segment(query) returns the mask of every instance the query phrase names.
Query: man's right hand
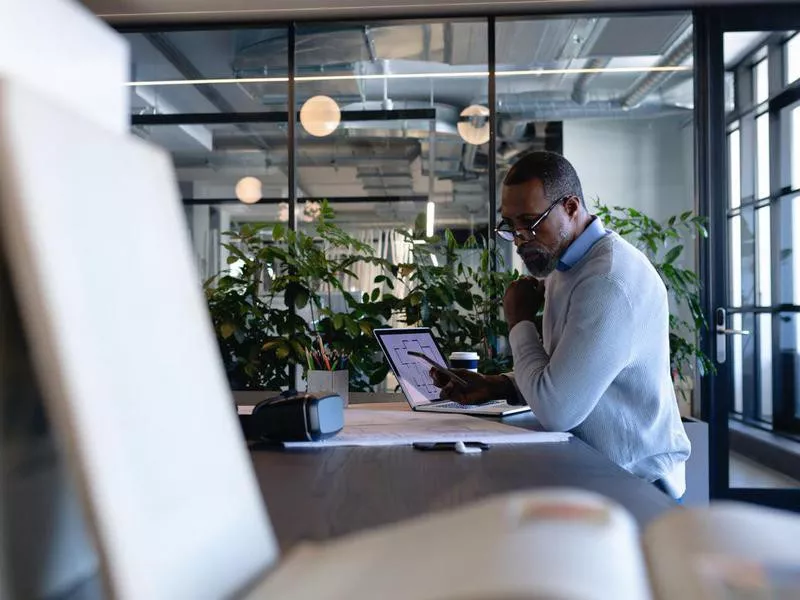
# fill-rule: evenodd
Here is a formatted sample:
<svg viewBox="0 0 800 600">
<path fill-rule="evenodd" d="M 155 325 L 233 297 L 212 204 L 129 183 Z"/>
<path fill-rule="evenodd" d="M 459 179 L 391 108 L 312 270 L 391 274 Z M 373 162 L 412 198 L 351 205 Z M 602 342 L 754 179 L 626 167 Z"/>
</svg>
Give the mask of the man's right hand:
<svg viewBox="0 0 800 600">
<path fill-rule="evenodd" d="M 481 404 L 491 400 L 500 399 L 512 399 L 516 397 L 516 390 L 512 381 L 507 377 L 500 375 L 487 376 L 465 369 L 450 369 L 457 375 L 467 382 L 468 386 L 462 386 L 440 372 L 431 369 L 430 375 L 436 386 L 441 388 L 440 398 L 467 405 Z"/>
</svg>

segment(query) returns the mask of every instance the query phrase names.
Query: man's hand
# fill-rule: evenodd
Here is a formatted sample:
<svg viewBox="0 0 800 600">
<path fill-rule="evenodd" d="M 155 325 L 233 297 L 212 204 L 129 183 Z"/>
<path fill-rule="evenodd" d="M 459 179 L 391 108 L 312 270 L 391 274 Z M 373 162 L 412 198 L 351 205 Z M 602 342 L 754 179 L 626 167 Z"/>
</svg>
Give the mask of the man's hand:
<svg viewBox="0 0 800 600">
<path fill-rule="evenodd" d="M 491 376 L 482 375 L 466 369 L 450 369 L 468 383 L 466 387 L 455 382 L 445 375 L 431 368 L 430 375 L 436 386 L 442 388 L 440 397 L 462 404 L 472 405 L 481 404 L 490 400 L 501 399 L 512 399 L 516 397 L 516 390 L 512 381 L 507 377 L 501 375 Z"/>
<path fill-rule="evenodd" d="M 510 331 L 518 323 L 522 321 L 529 321 L 534 322 L 537 312 L 542 308 L 544 301 L 545 286 L 544 281 L 540 281 L 532 277 L 523 277 L 511 283 L 506 291 L 503 302 L 505 317 Z"/>
</svg>

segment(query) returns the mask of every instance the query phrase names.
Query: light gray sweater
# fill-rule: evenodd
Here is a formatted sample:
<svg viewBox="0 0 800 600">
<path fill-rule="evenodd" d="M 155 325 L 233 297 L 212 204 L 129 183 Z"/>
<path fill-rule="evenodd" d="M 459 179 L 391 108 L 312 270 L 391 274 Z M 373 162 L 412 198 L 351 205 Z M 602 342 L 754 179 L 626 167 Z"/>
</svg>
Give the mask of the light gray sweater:
<svg viewBox="0 0 800 600">
<path fill-rule="evenodd" d="M 668 308 L 667 292 L 658 274 L 643 254 L 615 233 L 610 233 L 593 245 L 586 255 L 567 271 L 555 271 L 547 278 L 541 341 L 534 323 L 525 320 L 514 326 L 509 336 L 515 367 L 513 375 L 516 386 L 544 428 L 555 431 L 569 431 L 601 452 L 623 468 L 648 481 L 662 480 L 672 496 L 678 498 L 685 493 L 685 462 L 690 453 L 690 445 L 680 418 L 670 372 Z"/>
</svg>

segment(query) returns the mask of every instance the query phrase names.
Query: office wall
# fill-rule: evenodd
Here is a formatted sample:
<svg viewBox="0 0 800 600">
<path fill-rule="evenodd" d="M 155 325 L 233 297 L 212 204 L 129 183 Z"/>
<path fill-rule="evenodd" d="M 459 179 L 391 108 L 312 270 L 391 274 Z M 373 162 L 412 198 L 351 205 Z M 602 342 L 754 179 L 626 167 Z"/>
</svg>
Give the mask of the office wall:
<svg viewBox="0 0 800 600">
<path fill-rule="evenodd" d="M 565 121 L 563 125 L 564 154 L 576 168 L 582 183 L 585 197 L 590 206 L 598 199 L 604 204 L 637 208 L 656 220 L 664 220 L 673 215 L 694 209 L 694 152 L 693 125 L 689 116 L 672 116 L 653 119 L 607 120 L 579 120 Z M 695 246 L 692 240 L 686 240 L 682 266 L 696 269 Z"/>
<path fill-rule="evenodd" d="M 607 120 L 579 120 L 565 121 L 563 125 L 564 154 L 573 163 L 581 179 L 585 198 L 591 206 L 597 198 L 605 204 L 636 208 L 656 220 L 663 221 L 673 215 L 694 209 L 694 151 L 693 124 L 689 116 L 672 116 L 653 119 Z M 695 240 L 689 238 L 684 240 L 685 251 L 678 263 L 682 266 L 696 271 L 696 253 Z M 690 321 L 689 310 L 682 306 L 676 313 L 680 318 Z M 688 390 L 680 408 L 687 413 L 691 410 Z"/>
<path fill-rule="evenodd" d="M 581 179 L 587 201 L 598 199 L 605 204 L 637 208 L 654 218 L 660 220 L 693 208 L 693 149 L 692 128 L 687 116 L 652 119 L 612 120 L 579 120 L 565 121 L 563 125 L 564 154 L 573 163 Z"/>
</svg>

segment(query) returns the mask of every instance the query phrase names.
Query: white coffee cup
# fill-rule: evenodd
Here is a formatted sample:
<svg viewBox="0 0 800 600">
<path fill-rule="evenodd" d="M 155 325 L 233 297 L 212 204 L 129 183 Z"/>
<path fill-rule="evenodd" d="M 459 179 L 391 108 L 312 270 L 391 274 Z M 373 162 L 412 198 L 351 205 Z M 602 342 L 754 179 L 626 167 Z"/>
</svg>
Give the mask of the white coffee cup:
<svg viewBox="0 0 800 600">
<path fill-rule="evenodd" d="M 462 368 L 478 373 L 479 354 L 476 352 L 469 352 L 457 351 L 451 353 L 449 356 L 449 365 L 453 368 Z"/>
</svg>

